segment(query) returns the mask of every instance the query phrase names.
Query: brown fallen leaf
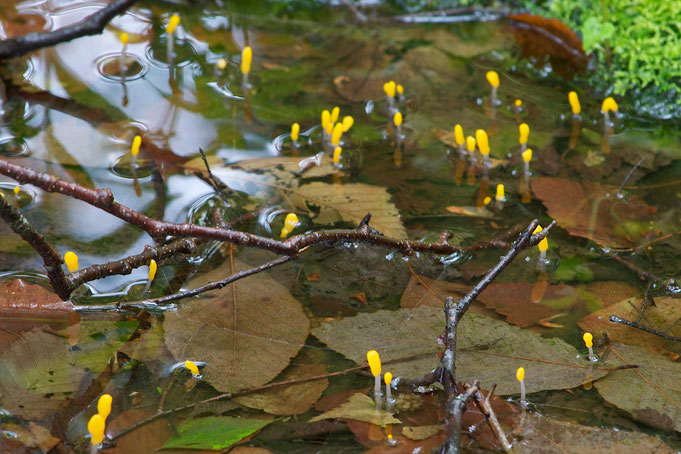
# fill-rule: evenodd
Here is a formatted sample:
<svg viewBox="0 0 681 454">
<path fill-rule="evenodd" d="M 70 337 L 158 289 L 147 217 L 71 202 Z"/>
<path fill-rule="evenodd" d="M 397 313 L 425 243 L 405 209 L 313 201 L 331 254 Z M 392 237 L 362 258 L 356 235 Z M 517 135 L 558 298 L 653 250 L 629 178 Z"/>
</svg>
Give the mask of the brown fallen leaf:
<svg viewBox="0 0 681 454">
<path fill-rule="evenodd" d="M 42 453 L 46 453 L 59 444 L 60 440 L 52 435 L 48 429 L 33 422 L 29 422 L 27 428 L 16 424 L 3 424 L 3 430 L 6 433 L 11 433 L 15 434 L 17 440 L 23 444 L 26 448 L 38 448 Z M 0 444 L 0 448 L 3 448 L 3 452 L 8 453 L 13 451 L 4 446 L 4 439 Z"/>
<path fill-rule="evenodd" d="M 346 419 L 364 422 L 384 427 L 388 424 L 401 424 L 400 420 L 394 417 L 392 411 L 378 410 L 374 400 L 365 394 L 357 393 L 350 396 L 349 399 L 338 407 L 328 411 L 311 419 L 310 422 L 320 421 L 326 419 Z"/>
<path fill-rule="evenodd" d="M 106 451 L 113 454 L 144 454 L 154 452 L 163 445 L 170 436 L 171 432 L 170 428 L 166 420 L 159 419 L 141 427 L 133 432 L 127 434 L 116 440 L 115 446 Z M 106 431 L 108 435 L 113 436 L 127 428 L 153 415 L 154 412 L 140 409 L 131 409 L 121 413 L 107 423 Z"/>
<path fill-rule="evenodd" d="M 357 292 L 352 295 L 352 298 L 366 305 L 368 303 L 366 295 L 364 292 Z"/>
<path fill-rule="evenodd" d="M 589 239 L 603 246 L 620 247 L 631 247 L 637 245 L 640 238 L 650 230 L 652 217 L 657 212 L 657 208 L 649 205 L 631 196 L 621 200 L 617 199 L 617 187 L 588 182 L 582 183 L 562 178 L 541 177 L 532 181 L 531 186 L 536 198 L 540 199 L 547 208 L 549 216 L 555 219 L 560 227 L 567 230 L 572 235 Z"/>
<path fill-rule="evenodd" d="M 489 210 L 485 207 L 478 207 L 468 206 L 470 207 L 462 206 L 448 206 L 446 208 L 448 212 L 459 215 L 473 217 L 488 218 L 492 218 L 495 216 L 494 213 Z"/>
</svg>

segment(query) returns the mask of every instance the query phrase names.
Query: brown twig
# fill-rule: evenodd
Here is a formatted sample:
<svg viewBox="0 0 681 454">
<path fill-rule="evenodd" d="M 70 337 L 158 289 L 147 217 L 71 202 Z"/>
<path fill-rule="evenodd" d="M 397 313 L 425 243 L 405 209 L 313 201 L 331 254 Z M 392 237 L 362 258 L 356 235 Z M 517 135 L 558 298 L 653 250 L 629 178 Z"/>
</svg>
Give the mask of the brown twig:
<svg viewBox="0 0 681 454">
<path fill-rule="evenodd" d="M 508 452 L 512 449 L 512 445 L 509 442 L 496 416 L 491 404 L 490 400 L 497 385 L 495 384 L 485 397 L 481 391 L 476 392 L 474 398 L 476 403 L 481 411 L 485 416 L 490 425 L 491 428 L 504 450 L 504 451 Z"/>
<path fill-rule="evenodd" d="M 662 284 L 666 287 L 671 285 L 675 285 L 675 281 L 671 279 L 667 281 L 631 263 L 609 250 L 604 248 L 603 247 L 601 251 L 638 275 L 641 280 L 647 280 Z"/>
<path fill-rule="evenodd" d="M 0 42 L 0 60 L 20 56 L 35 50 L 55 45 L 63 42 L 67 42 L 80 37 L 98 34 L 102 32 L 107 23 L 116 16 L 120 14 L 136 2 L 136 0 L 115 0 L 99 11 L 87 17 L 81 22 L 49 32 L 35 32 Z"/>
<path fill-rule="evenodd" d="M 453 440 L 454 446 L 460 446 L 461 442 L 461 435 L 462 417 L 468 401 L 473 398 L 480 389 L 480 384 L 478 380 L 475 380 L 472 386 L 469 386 L 466 391 L 458 395 L 447 403 L 447 411 L 450 416 L 447 419 L 447 424 L 446 431 L 451 434 L 450 436 Z M 447 450 L 445 452 L 449 453 L 451 451 Z"/>
<path fill-rule="evenodd" d="M 614 315 L 611 315 L 608 321 L 629 326 L 643 331 L 660 337 L 668 340 L 675 341 L 681 341 L 681 338 L 647 327 L 639 323 L 632 321 L 626 320 Z"/>
</svg>

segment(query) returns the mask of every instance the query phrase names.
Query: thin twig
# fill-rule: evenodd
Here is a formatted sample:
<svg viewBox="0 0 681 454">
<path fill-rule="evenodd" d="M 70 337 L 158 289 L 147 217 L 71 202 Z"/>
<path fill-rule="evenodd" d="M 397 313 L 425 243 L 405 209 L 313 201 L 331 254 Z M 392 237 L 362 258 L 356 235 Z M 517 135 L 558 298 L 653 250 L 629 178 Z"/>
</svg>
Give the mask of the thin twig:
<svg viewBox="0 0 681 454">
<path fill-rule="evenodd" d="M 209 165 L 205 152 L 200 148 L 199 149 L 200 154 L 205 165 L 210 182 L 216 192 L 227 205 L 229 203 L 226 193 L 224 191 L 225 185 L 216 178 L 212 172 Z"/>
<path fill-rule="evenodd" d="M 87 17 L 81 22 L 52 31 L 46 32 L 35 32 L 0 42 L 0 60 L 20 56 L 35 50 L 70 41 L 77 38 L 101 33 L 108 22 L 134 4 L 137 0 L 115 0 L 99 11 Z"/>
<path fill-rule="evenodd" d="M 480 385 L 478 380 L 475 380 L 472 386 L 471 386 L 463 393 L 459 394 L 447 404 L 447 411 L 450 416 L 447 420 L 447 430 L 451 435 L 454 440 L 455 446 L 460 446 L 461 442 L 461 435 L 462 417 L 468 401 L 480 391 Z"/>
<path fill-rule="evenodd" d="M 475 399 L 476 403 L 480 408 L 489 423 L 491 428 L 504 450 L 504 451 L 508 452 L 512 449 L 512 445 L 509 442 L 496 416 L 491 404 L 490 400 L 497 385 L 494 386 L 488 393 L 486 397 L 479 390 L 475 395 Z"/>
<path fill-rule="evenodd" d="M 668 340 L 681 342 L 681 338 L 647 327 L 639 323 L 632 321 L 626 320 L 614 315 L 611 315 L 608 321 L 629 326 L 643 331 L 660 337 Z"/>
<path fill-rule="evenodd" d="M 675 281 L 671 279 L 667 281 L 629 262 L 606 248 L 602 248 L 601 251 L 626 267 L 637 274 L 641 280 L 647 280 L 655 282 L 661 284 L 665 285 L 665 288 L 675 285 Z"/>
</svg>

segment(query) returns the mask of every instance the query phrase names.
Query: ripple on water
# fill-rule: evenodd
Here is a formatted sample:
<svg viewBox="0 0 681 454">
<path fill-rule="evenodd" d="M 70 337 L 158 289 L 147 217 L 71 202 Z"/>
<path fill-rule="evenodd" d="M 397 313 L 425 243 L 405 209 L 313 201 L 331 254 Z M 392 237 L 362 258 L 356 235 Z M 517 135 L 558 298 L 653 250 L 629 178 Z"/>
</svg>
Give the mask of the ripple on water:
<svg viewBox="0 0 681 454">
<path fill-rule="evenodd" d="M 187 66 L 196 60 L 196 50 L 188 40 L 179 40 L 176 36 L 174 46 L 174 56 L 172 61 L 172 65 L 178 68 Z M 146 56 L 153 66 L 163 68 L 169 67 L 167 49 L 167 36 L 162 36 L 153 42 L 146 50 Z"/>
<path fill-rule="evenodd" d="M 29 208 L 37 203 L 40 195 L 32 188 L 28 186 L 12 184 L 8 182 L 6 183 L 0 183 L 0 193 L 4 198 L 12 203 L 14 203 L 17 208 L 22 209 Z M 15 192 L 15 188 L 19 188 L 18 194 Z"/>
<path fill-rule="evenodd" d="M 116 176 L 127 179 L 141 179 L 149 177 L 155 168 L 156 166 L 152 160 L 138 155 L 133 165 L 133 158 L 130 153 L 126 153 L 115 158 L 109 167 L 110 171 Z"/>
<path fill-rule="evenodd" d="M 117 82 L 133 81 L 142 78 L 148 71 L 148 66 L 137 55 L 126 53 L 124 59 L 125 68 L 124 77 L 121 73 L 120 69 L 121 57 L 121 53 L 111 53 L 98 58 L 95 62 L 98 74 L 107 80 Z"/>
<path fill-rule="evenodd" d="M 24 140 L 20 138 L 15 137 L 9 134 L 5 134 L 0 131 L 0 155 L 8 157 L 27 156 L 30 154 L 28 147 Z"/>
</svg>

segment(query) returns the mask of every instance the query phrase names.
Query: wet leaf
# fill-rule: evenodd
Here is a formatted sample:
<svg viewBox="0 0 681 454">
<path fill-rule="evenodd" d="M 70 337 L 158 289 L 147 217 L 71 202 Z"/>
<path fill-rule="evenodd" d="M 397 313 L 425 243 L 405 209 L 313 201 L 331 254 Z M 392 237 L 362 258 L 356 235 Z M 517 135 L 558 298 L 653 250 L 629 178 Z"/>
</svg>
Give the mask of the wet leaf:
<svg viewBox="0 0 681 454">
<path fill-rule="evenodd" d="M 402 434 L 408 438 L 412 440 L 423 440 L 431 437 L 432 436 L 436 435 L 444 430 L 444 424 L 437 424 L 439 425 L 419 426 L 406 426 L 402 428 Z"/>
<path fill-rule="evenodd" d="M 191 360 L 204 361 L 208 364 L 202 371 L 206 381 L 221 392 L 232 392 L 265 384 L 277 376 L 300 350 L 308 334 L 309 322 L 299 302 L 290 295 L 289 290 L 263 272 L 236 283 L 236 320 L 231 285 L 207 294 L 201 299 L 184 300 L 182 305 L 176 312 L 167 314 L 164 323 L 166 344 L 177 361 Z M 201 276 L 188 286 L 195 287 L 231 274 L 229 262 L 222 267 Z M 237 261 L 235 269 L 246 269 L 244 265 Z M 236 336 L 234 329 L 236 322 Z"/>
<path fill-rule="evenodd" d="M 282 386 L 256 393 L 251 393 L 235 399 L 238 404 L 259 409 L 274 415 L 296 415 L 304 413 L 314 405 L 328 385 L 327 378 L 286 386 Z M 304 348 L 299 355 L 285 371 L 277 377 L 276 382 L 327 374 L 326 368 L 321 357 L 317 352 Z"/>
<path fill-rule="evenodd" d="M 617 362 L 639 365 L 638 369 L 632 369 L 613 371 L 604 379 L 595 382 L 596 388 L 606 402 L 627 412 L 636 420 L 666 431 L 681 431 L 681 384 L 678 379 L 681 374 L 681 364 L 670 360 L 668 356 L 656 355 L 652 354 L 642 347 L 622 344 L 613 344 L 609 359 L 610 363 Z"/>
<path fill-rule="evenodd" d="M 34 328 L 12 344 L 0 357 L 0 405 L 14 414 L 30 419 L 38 419 L 60 409 L 73 397 L 72 393 L 78 390 L 86 373 L 82 368 L 72 366 L 73 357 L 66 339 L 46 332 L 39 328 Z"/>
<path fill-rule="evenodd" d="M 458 329 L 457 380 L 468 383 L 478 378 L 483 385 L 498 384 L 496 394 L 505 395 L 520 393 L 514 370 L 521 365 L 526 369 L 526 387 L 528 393 L 544 390 L 572 388 L 606 375 L 607 371 L 598 369 L 589 372 L 588 361 L 582 358 L 574 347 L 557 338 L 544 339 L 539 334 L 479 315 L 466 314 Z M 407 308 L 396 311 L 380 311 L 369 314 L 363 314 L 324 324 L 312 330 L 313 334 L 333 349 L 360 364 L 365 363 L 366 351 L 376 349 L 395 376 L 416 378 L 432 370 L 439 365 L 438 353 L 443 351 L 437 340 L 444 330 L 444 317 L 441 309 L 422 306 L 413 309 Z"/>
<path fill-rule="evenodd" d="M 38 448 L 42 453 L 46 453 L 56 446 L 60 440 L 52 435 L 49 430 L 44 427 L 33 422 L 29 422 L 27 428 L 14 424 L 4 424 L 2 429 L 8 433 L 12 433 L 16 435 L 16 439 L 29 448 Z M 12 452 L 8 450 L 3 452 Z"/>
<path fill-rule="evenodd" d="M 487 218 L 494 218 L 496 215 L 485 207 L 461 206 L 448 206 L 446 208 L 448 212 L 459 215 L 472 217 Z"/>
<path fill-rule="evenodd" d="M 520 420 L 513 434 L 515 439 L 513 452 L 518 452 L 535 454 L 564 451 L 585 453 L 589 452 L 608 453 L 616 454 L 625 453 L 637 454 L 643 452 L 667 453 L 672 454 L 673 450 L 658 438 L 638 432 L 632 432 L 624 430 L 585 426 L 568 422 L 560 421 L 533 413 L 526 413 Z"/>
<path fill-rule="evenodd" d="M 681 352 L 681 346 L 678 342 L 667 340 L 653 334 L 621 324 L 608 321 L 611 314 L 627 320 L 637 320 L 639 316 L 639 310 L 642 306 L 643 300 L 639 298 L 630 298 L 604 308 L 585 317 L 578 323 L 580 328 L 593 333 L 600 333 L 605 330 L 612 342 L 625 342 L 629 344 L 644 347 L 654 353 Z M 673 336 L 681 337 L 681 326 L 673 325 L 681 316 L 681 307 L 678 299 L 666 297 L 655 298 L 655 307 L 649 304 L 645 311 L 645 318 L 640 321 L 643 325 L 665 332 Z"/>
<path fill-rule="evenodd" d="M 162 419 L 158 419 L 140 427 L 134 431 L 123 436 L 116 440 L 115 446 L 108 451 L 112 454 L 143 454 L 154 452 L 161 447 L 171 434 L 170 428 L 166 420 Z M 110 435 L 115 435 L 139 422 L 144 420 L 153 415 L 153 412 L 140 409 L 131 409 L 121 413 L 107 423 L 106 433 Z"/>
<path fill-rule="evenodd" d="M 649 230 L 652 217 L 658 209 L 632 197 L 620 200 L 616 196 L 618 187 L 588 182 L 582 183 L 561 178 L 542 177 L 532 181 L 532 189 L 536 197 L 542 201 L 547 208 L 549 216 L 555 219 L 560 227 L 565 229 L 572 235 L 589 239 L 603 246 L 622 247 L 635 246 L 642 235 Z"/>
<path fill-rule="evenodd" d="M 395 418 L 392 412 L 377 409 L 376 401 L 364 394 L 356 393 L 351 396 L 347 401 L 338 407 L 328 411 L 311 419 L 310 422 L 320 421 L 326 419 L 337 419 L 341 418 L 359 421 L 377 425 L 383 427 L 388 424 L 401 424 L 401 421 Z"/>
<path fill-rule="evenodd" d="M 206 449 L 219 450 L 231 446 L 254 433 L 260 430 L 273 421 L 261 419 L 253 419 L 218 416 L 201 418 L 183 422 L 177 426 L 177 436 L 168 440 L 161 449 L 179 448 L 196 449 Z"/>
</svg>

